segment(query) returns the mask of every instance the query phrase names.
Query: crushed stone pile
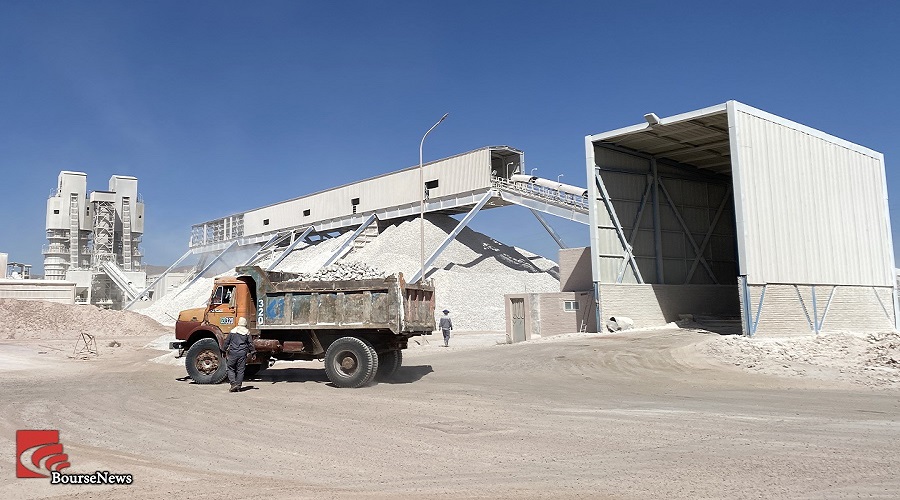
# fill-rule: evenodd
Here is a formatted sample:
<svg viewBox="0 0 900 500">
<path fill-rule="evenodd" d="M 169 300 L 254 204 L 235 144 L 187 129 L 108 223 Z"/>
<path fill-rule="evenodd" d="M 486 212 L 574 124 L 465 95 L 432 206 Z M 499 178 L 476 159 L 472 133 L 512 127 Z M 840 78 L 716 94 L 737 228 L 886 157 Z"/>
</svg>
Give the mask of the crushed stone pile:
<svg viewBox="0 0 900 500">
<path fill-rule="evenodd" d="M 779 376 L 804 376 L 825 380 L 836 380 L 876 388 L 900 388 L 900 332 L 891 332 L 868 334 L 836 332 L 800 337 L 778 338 L 749 338 L 741 336 L 725 336 L 701 345 L 704 354 L 725 363 L 734 365 L 750 371 Z"/>
<path fill-rule="evenodd" d="M 174 326 L 178 315 L 182 310 L 205 306 L 211 294 L 214 278 L 201 278 L 189 286 L 185 283 L 161 297 L 148 307 L 135 312 L 151 317 L 162 325 Z"/>
<path fill-rule="evenodd" d="M 436 292 L 436 310 L 450 309 L 455 330 L 466 331 L 505 331 L 505 313 L 504 294 L 559 292 L 558 266 L 555 262 L 503 243 L 466 227 L 433 263 L 426 278 L 433 279 Z M 420 265 L 420 228 L 418 218 L 387 227 L 374 239 L 345 257 L 349 262 L 364 262 L 389 274 L 402 273 L 406 279 L 411 280 Z M 458 223 L 453 217 L 432 214 L 425 220 L 425 239 L 426 257 L 441 244 Z"/>
<path fill-rule="evenodd" d="M 387 276 L 385 272 L 371 267 L 364 263 L 360 262 L 341 262 L 339 261 L 324 268 L 314 273 L 301 273 L 299 277 L 295 278 L 289 281 L 338 281 L 353 280 L 376 279 L 383 278 Z"/>
<path fill-rule="evenodd" d="M 90 305 L 70 305 L 41 301 L 25 301 L 13 299 L 0 299 L 0 339 L 58 339 L 75 338 L 84 332 L 103 338 L 112 338 L 126 336 L 157 335 L 166 331 L 165 327 L 147 316 L 127 311 L 104 310 Z"/>
<path fill-rule="evenodd" d="M 504 244 L 484 234 L 465 228 L 432 265 L 426 278 L 433 280 L 436 291 L 436 310 L 450 309 L 456 331 L 505 331 L 505 313 L 503 294 L 559 292 L 559 270 L 555 262 L 524 250 Z M 303 280 L 326 280 L 378 278 L 402 273 L 407 280 L 412 279 L 420 264 L 420 226 L 417 218 L 383 228 L 378 236 L 359 248 L 349 248 L 331 268 L 321 269 L 324 264 L 350 237 L 350 233 L 294 249 L 274 270 L 303 274 Z M 139 311 L 166 325 L 174 325 L 179 311 L 205 305 L 212 288 L 212 278 L 202 278 L 175 298 L 179 288 L 163 297 L 149 307 Z M 436 249 L 459 222 L 450 216 L 430 215 L 425 220 L 426 256 Z M 266 269 L 278 256 L 277 250 L 254 264 Z M 339 277 L 356 274 L 361 278 Z"/>
</svg>

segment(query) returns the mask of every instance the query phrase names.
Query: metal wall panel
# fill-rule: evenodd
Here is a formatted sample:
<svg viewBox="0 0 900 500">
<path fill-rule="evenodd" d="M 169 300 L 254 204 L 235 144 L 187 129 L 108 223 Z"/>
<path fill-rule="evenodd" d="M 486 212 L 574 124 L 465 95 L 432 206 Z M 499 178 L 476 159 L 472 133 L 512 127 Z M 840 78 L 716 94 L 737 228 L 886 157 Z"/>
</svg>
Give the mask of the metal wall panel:
<svg viewBox="0 0 900 500">
<path fill-rule="evenodd" d="M 735 170 L 739 169 L 742 230 L 744 260 L 742 267 L 750 284 L 781 283 L 893 286 L 893 258 L 891 254 L 883 159 L 881 155 L 778 118 L 738 107 L 734 121 L 737 131 L 737 158 Z"/>
<path fill-rule="evenodd" d="M 660 192 L 660 244 L 664 275 L 658 276 L 656 270 L 656 251 L 652 205 L 652 189 L 648 194 L 640 221 L 636 220 L 642 198 L 647 191 L 648 183 L 652 183 L 650 159 L 640 155 L 598 146 L 593 148 L 593 156 L 626 235 L 630 240 L 637 263 L 645 282 L 681 284 L 690 276 L 690 283 L 698 284 L 715 283 L 705 266 L 694 262 L 696 253 L 667 198 Z M 658 159 L 661 183 L 672 199 L 698 247 L 701 247 L 723 199 L 730 192 L 727 177 L 704 177 L 694 170 L 668 164 Z M 730 197 L 710 236 L 710 242 L 703 250 L 703 255 L 718 283 L 733 283 L 736 276 L 734 212 Z M 609 259 L 608 255 L 621 255 L 624 250 L 595 188 L 593 205 L 592 244 L 598 259 Z M 606 283 L 615 282 L 621 267 L 600 266 L 599 281 Z M 627 270 L 622 282 L 636 282 L 634 274 Z M 633 233 L 636 222 L 639 230 Z"/>
<path fill-rule="evenodd" d="M 401 205 L 418 203 L 421 195 L 418 166 L 391 173 L 247 212 L 244 215 L 244 234 L 249 236 L 273 231 L 278 229 L 301 226 L 331 219 L 353 215 L 352 199 L 359 198 L 357 213 L 364 213 Z M 438 180 L 438 187 L 430 190 L 429 195 L 431 199 L 461 194 L 490 188 L 491 159 L 489 147 L 423 165 L 424 181 Z M 310 210 L 310 216 L 302 215 L 305 210 Z M 263 224 L 267 218 L 269 223 Z"/>
</svg>

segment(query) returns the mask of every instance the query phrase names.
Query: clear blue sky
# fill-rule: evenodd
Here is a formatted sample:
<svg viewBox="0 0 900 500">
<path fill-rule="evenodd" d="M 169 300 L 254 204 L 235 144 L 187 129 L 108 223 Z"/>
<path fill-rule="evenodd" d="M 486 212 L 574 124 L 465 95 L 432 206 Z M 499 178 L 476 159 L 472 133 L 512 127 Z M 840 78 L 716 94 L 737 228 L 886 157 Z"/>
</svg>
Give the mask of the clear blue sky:
<svg viewBox="0 0 900 500">
<path fill-rule="evenodd" d="M 136 175 L 146 204 L 145 263 L 166 265 L 185 252 L 191 224 L 417 164 L 419 138 L 443 112 L 451 115 L 426 141 L 426 162 L 487 145 L 506 144 L 526 151 L 526 166 L 549 178 L 564 173 L 563 182 L 585 185 L 583 136 L 641 122 L 646 111 L 666 116 L 735 99 L 885 153 L 895 235 L 900 233 L 900 118 L 900 2 L 689 2 L 461 1 L 453 2 L 39 1 L 0 1 L 0 252 L 41 269 L 45 205 L 60 170 L 87 171 L 89 189 L 104 189 L 111 174 Z M 555 244 L 529 213 L 512 208 L 479 213 L 472 226 L 502 241 L 555 257 Z M 587 227 L 550 218 L 570 244 L 587 244 Z"/>
</svg>

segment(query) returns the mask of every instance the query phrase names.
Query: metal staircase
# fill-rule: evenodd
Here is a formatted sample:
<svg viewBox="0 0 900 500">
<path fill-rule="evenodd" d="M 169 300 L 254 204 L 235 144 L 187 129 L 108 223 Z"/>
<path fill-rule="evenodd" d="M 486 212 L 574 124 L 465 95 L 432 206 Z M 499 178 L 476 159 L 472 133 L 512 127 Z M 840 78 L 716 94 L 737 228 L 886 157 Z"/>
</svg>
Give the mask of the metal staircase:
<svg viewBox="0 0 900 500">
<path fill-rule="evenodd" d="M 80 268 L 79 246 L 80 224 L 80 213 L 77 193 L 70 196 L 70 207 L 69 211 L 70 219 L 69 242 L 69 251 L 70 255 L 69 264 L 69 269 L 76 269 Z"/>
<path fill-rule="evenodd" d="M 132 271 L 132 235 L 131 224 L 130 203 L 128 197 L 123 197 L 122 202 L 122 222 L 123 226 L 122 233 L 122 242 L 123 266 L 125 271 Z"/>
</svg>

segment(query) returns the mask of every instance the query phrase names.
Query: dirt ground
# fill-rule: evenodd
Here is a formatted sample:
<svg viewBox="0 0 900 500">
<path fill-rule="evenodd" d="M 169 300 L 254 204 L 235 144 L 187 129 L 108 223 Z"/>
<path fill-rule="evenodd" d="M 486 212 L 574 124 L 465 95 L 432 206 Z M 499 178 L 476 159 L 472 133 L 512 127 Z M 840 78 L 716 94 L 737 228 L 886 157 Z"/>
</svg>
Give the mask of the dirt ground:
<svg viewBox="0 0 900 500">
<path fill-rule="evenodd" d="M 579 334 L 512 345 L 498 345 L 502 337 L 456 335 L 450 349 L 440 347 L 436 335 L 405 352 L 404 364 L 394 381 L 356 390 L 333 388 L 318 362 L 280 362 L 245 384 L 245 392 L 230 395 L 226 385 L 193 385 L 180 362 L 146 344 L 164 345 L 156 336 L 120 338 L 120 347 L 109 347 L 110 339 L 99 338 L 100 356 L 86 360 L 71 359 L 73 340 L 0 340 L 0 450 L 0 498 L 124 498 L 132 499 L 238 497 L 273 498 L 692 498 L 897 498 L 900 486 L 896 465 L 900 426 L 900 390 L 892 386 L 869 387 L 846 380 L 787 377 L 752 371 L 708 355 L 708 343 L 720 341 L 714 334 L 672 328 L 603 335 Z M 16 479 L 13 459 L 16 429 L 57 429 L 72 465 L 65 473 L 105 471 L 134 474 L 133 486 L 51 485 L 47 479 Z"/>
</svg>

